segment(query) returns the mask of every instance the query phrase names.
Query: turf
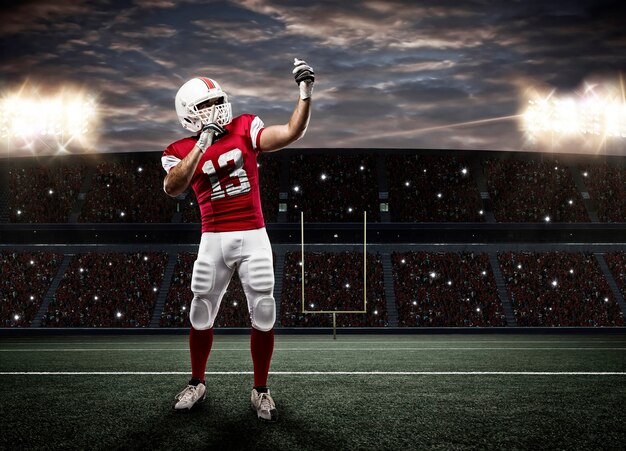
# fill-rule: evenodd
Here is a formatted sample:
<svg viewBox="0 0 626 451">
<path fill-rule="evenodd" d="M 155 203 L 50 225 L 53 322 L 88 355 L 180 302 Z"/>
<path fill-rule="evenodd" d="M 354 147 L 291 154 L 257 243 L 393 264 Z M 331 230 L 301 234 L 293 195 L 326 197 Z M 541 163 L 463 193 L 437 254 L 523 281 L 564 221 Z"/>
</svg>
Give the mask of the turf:
<svg viewBox="0 0 626 451">
<path fill-rule="evenodd" d="M 208 402 L 187 413 L 172 411 L 173 398 L 185 385 L 189 368 L 187 344 L 185 336 L 93 336 L 0 338 L 0 372 L 179 372 L 183 374 L 31 374 L 1 375 L 0 449 L 403 449 L 623 449 L 626 435 L 626 335 L 420 335 L 410 336 L 340 335 L 336 341 L 326 336 L 277 336 L 270 385 L 281 417 L 277 424 L 260 423 L 248 405 L 252 380 L 248 336 L 217 335 L 208 366 Z M 463 374 L 381 374 L 391 372 L 615 372 L 624 374 Z M 335 372 L 339 371 L 382 372 L 378 374 L 287 374 L 283 372 Z M 239 374 L 209 374 L 213 372 L 243 372 Z"/>
</svg>

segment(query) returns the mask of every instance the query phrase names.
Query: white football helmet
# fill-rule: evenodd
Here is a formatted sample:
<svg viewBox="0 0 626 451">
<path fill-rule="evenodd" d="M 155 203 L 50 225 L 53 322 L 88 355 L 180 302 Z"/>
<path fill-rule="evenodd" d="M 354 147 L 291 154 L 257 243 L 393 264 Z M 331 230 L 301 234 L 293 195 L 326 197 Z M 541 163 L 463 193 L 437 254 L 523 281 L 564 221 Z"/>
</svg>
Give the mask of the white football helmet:
<svg viewBox="0 0 626 451">
<path fill-rule="evenodd" d="M 202 126 L 211 123 L 215 123 L 223 127 L 232 122 L 232 114 L 231 105 L 228 101 L 227 95 L 216 81 L 205 77 L 196 77 L 183 84 L 176 94 L 175 101 L 176 112 L 181 123 L 184 128 L 193 132 L 197 132 L 201 130 Z"/>
</svg>

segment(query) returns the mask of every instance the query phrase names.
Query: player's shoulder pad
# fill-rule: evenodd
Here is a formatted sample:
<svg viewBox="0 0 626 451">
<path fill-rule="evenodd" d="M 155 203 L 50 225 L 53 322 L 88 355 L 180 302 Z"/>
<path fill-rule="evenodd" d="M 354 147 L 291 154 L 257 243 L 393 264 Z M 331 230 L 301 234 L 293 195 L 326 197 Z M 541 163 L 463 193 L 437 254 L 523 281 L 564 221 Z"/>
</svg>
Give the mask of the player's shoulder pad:
<svg viewBox="0 0 626 451">
<path fill-rule="evenodd" d="M 172 143 L 164 150 L 163 155 L 172 155 L 179 156 L 181 159 L 185 155 L 178 155 L 187 152 L 194 146 L 197 141 L 198 136 L 189 136 L 178 140 Z"/>
<path fill-rule="evenodd" d="M 245 135 L 250 135 L 251 128 L 254 121 L 257 116 L 250 114 L 243 114 L 234 118 L 231 122 L 227 127 L 230 134 Z"/>
</svg>

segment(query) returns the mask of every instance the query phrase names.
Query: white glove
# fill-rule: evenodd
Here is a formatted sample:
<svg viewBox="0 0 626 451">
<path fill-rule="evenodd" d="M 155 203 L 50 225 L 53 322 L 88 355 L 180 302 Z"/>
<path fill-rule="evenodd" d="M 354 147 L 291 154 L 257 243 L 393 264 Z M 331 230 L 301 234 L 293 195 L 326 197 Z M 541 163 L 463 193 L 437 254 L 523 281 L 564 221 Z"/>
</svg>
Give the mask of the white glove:
<svg viewBox="0 0 626 451">
<path fill-rule="evenodd" d="M 300 98 L 303 100 L 310 98 L 312 94 L 315 77 L 312 67 L 308 65 L 305 61 L 294 57 L 294 65 L 295 67 L 292 72 L 294 75 L 295 80 L 298 85 L 300 89 Z"/>
<path fill-rule="evenodd" d="M 198 139 L 196 145 L 203 154 L 209 146 L 211 146 L 214 141 L 216 141 L 229 132 L 222 127 L 215 123 L 211 123 L 202 127 L 202 131 Z"/>
</svg>

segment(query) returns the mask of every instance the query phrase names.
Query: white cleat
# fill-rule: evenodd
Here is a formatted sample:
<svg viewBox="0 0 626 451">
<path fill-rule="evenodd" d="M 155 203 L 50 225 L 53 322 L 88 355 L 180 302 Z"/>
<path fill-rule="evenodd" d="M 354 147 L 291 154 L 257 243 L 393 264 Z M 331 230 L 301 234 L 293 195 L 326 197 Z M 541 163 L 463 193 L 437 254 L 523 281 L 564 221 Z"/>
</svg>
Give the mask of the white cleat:
<svg viewBox="0 0 626 451">
<path fill-rule="evenodd" d="M 181 410 L 185 409 L 189 410 L 197 403 L 204 401 L 206 394 L 206 388 L 204 384 L 201 383 L 196 386 L 189 385 L 174 398 L 178 401 L 173 408 L 176 410 Z"/>
<path fill-rule="evenodd" d="M 269 422 L 273 422 L 277 421 L 278 417 L 277 411 L 273 400 L 268 389 L 268 393 L 259 393 L 253 388 L 251 395 L 251 403 L 253 410 L 256 410 L 258 418 L 261 420 Z"/>
</svg>

